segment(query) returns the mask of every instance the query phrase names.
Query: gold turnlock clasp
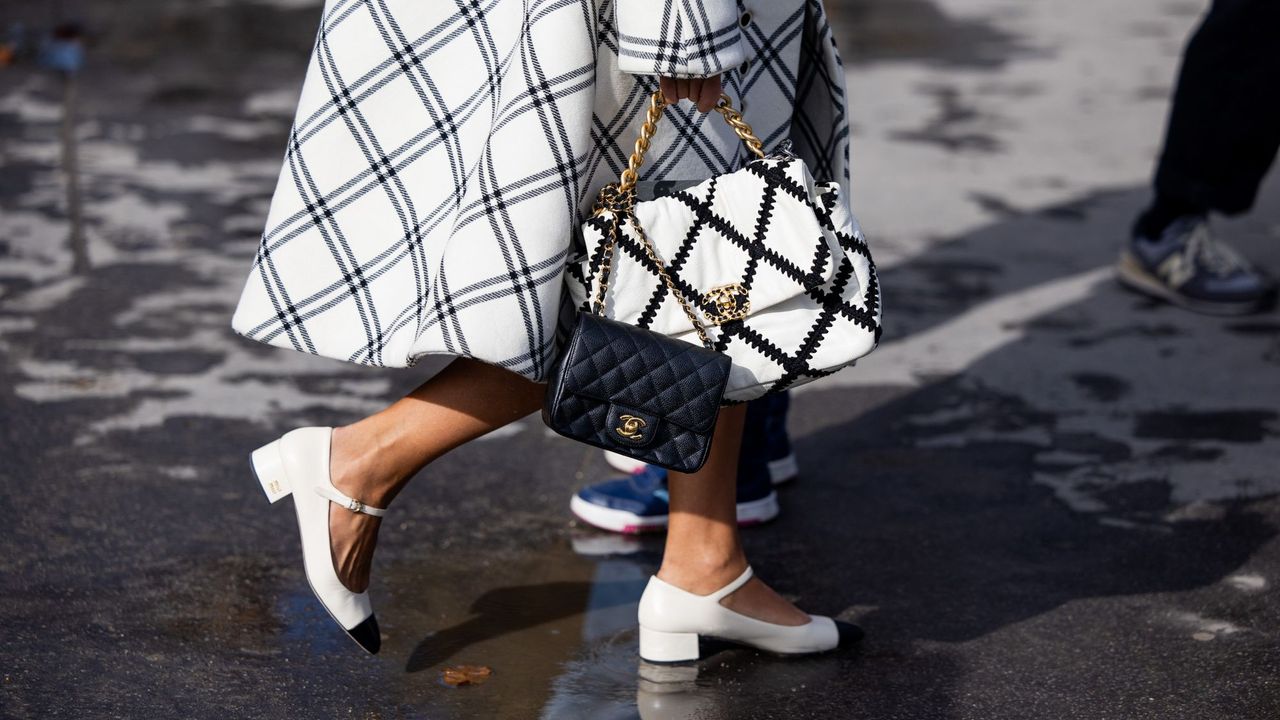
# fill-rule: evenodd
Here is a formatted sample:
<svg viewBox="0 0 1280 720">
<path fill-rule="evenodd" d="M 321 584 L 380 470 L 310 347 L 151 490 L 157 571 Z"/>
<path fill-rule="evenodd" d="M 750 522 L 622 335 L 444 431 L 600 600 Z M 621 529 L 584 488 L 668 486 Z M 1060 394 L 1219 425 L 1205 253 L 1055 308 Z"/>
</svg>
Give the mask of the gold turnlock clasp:
<svg viewBox="0 0 1280 720">
<path fill-rule="evenodd" d="M 647 425 L 646 421 L 633 415 L 628 414 L 624 414 L 618 417 L 621 424 L 614 430 L 617 434 L 627 439 L 635 441 L 642 439 L 642 431 Z"/>
<path fill-rule="evenodd" d="M 731 321 L 745 319 L 750 313 L 751 309 L 749 296 L 747 290 L 739 282 L 713 288 L 703 295 L 703 306 L 706 316 L 714 325 L 719 326 Z"/>
</svg>

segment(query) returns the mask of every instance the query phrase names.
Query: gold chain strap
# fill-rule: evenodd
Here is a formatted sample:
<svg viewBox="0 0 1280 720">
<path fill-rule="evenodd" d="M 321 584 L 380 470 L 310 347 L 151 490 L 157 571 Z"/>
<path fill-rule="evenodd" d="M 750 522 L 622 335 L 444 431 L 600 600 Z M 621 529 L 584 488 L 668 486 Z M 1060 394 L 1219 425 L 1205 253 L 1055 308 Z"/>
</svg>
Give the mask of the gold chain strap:
<svg viewBox="0 0 1280 720">
<path fill-rule="evenodd" d="M 661 89 L 651 95 L 645 121 L 642 125 L 640 137 L 636 141 L 626 169 L 622 172 L 618 188 L 623 194 L 633 189 L 638 179 L 638 170 L 642 165 L 667 103 Z M 761 158 L 765 156 L 762 142 L 755 134 L 740 112 L 733 107 L 732 100 L 727 94 L 722 94 L 714 110 L 721 114 L 752 153 Z"/>
<path fill-rule="evenodd" d="M 620 182 L 606 185 L 601 191 L 593 209 L 596 216 L 612 215 L 600 273 L 601 280 L 592 308 L 595 315 L 603 315 L 613 257 L 621 225 L 629 221 L 635 229 L 648 256 L 658 269 L 658 273 L 668 290 L 678 302 L 692 324 L 704 346 L 712 347 L 704 326 L 667 271 L 665 265 L 634 214 L 635 191 L 638 175 L 667 103 L 660 89 L 652 94 L 646 116 L 626 169 L 621 173 Z M 733 108 L 732 99 L 723 93 L 715 108 L 725 119 L 745 145 L 758 157 L 764 158 L 763 144 L 739 111 Z"/>
</svg>

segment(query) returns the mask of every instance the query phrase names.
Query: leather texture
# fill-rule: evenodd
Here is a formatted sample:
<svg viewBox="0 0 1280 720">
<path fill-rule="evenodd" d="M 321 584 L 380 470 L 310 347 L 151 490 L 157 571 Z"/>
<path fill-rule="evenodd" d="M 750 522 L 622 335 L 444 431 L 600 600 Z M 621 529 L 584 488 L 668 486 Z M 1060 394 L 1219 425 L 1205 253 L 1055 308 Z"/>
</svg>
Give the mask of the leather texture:
<svg viewBox="0 0 1280 720">
<path fill-rule="evenodd" d="M 689 473 L 697 471 L 706 460 L 730 369 L 729 357 L 691 343 L 583 312 L 548 386 L 542 417 L 549 427 L 567 437 L 674 471 Z"/>
<path fill-rule="evenodd" d="M 644 637 L 694 635 L 718 638 L 747 644 L 769 652 L 786 655 L 815 653 L 835 649 L 840 643 L 840 634 L 835 622 L 829 617 L 810 615 L 810 623 L 798 626 L 779 625 L 751 618 L 724 607 L 720 602 L 752 578 L 752 571 L 749 567 L 741 576 L 720 590 L 704 596 L 691 593 L 652 576 L 639 603 L 638 615 L 642 636 L 641 657 L 647 660 L 668 661 L 659 648 L 645 648 Z"/>
<path fill-rule="evenodd" d="M 733 366 L 725 397 L 732 401 L 745 401 L 807 383 L 848 366 L 874 349 L 882 332 L 880 288 L 868 245 L 837 183 L 815 183 L 803 161 L 783 151 L 749 163 L 741 169 L 694 184 L 658 183 L 639 192 L 634 214 L 681 292 L 698 311 L 716 350 L 730 356 Z M 699 342 L 689 320 L 658 275 L 635 226 L 623 224 L 612 266 L 604 316 L 666 335 Z M 610 218 L 596 215 L 582 225 L 581 234 L 585 252 L 570 262 L 566 273 L 569 295 L 576 306 L 584 310 L 600 276 Z M 746 294 L 734 293 L 737 308 L 749 300 L 749 315 L 717 325 L 717 289 L 735 285 Z"/>
</svg>

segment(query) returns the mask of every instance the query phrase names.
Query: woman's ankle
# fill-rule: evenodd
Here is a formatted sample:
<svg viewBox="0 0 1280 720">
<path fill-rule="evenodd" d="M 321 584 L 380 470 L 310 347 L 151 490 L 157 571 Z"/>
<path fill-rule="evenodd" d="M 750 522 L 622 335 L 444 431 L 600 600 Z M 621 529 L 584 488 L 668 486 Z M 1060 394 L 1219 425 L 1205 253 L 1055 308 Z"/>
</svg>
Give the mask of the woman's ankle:
<svg viewBox="0 0 1280 720">
<path fill-rule="evenodd" d="M 357 424 L 334 428 L 331 441 L 330 464 L 331 481 L 338 490 L 373 507 L 385 508 L 395 493 L 396 480 L 379 462 L 381 442 Z"/>
<path fill-rule="evenodd" d="M 723 555 L 703 555 L 695 558 L 689 557 L 664 558 L 662 565 L 657 574 L 660 579 L 685 591 L 701 595 L 710 594 L 724 587 L 742 575 L 748 567 L 745 555 L 740 552 Z"/>
</svg>

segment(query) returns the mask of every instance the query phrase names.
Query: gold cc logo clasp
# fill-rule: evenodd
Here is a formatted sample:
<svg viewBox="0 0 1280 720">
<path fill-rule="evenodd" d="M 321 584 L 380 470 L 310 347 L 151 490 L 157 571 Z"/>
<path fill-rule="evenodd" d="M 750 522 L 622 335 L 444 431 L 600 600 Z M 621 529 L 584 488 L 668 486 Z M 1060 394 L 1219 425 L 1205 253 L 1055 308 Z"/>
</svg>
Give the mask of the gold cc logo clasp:
<svg viewBox="0 0 1280 720">
<path fill-rule="evenodd" d="M 718 326 L 731 321 L 745 318 L 750 312 L 750 303 L 747 291 L 739 282 L 710 289 L 704 296 L 707 317 L 714 324 Z"/>
<path fill-rule="evenodd" d="M 620 425 L 614 429 L 618 435 L 630 440 L 638 440 L 642 439 L 642 431 L 647 425 L 646 421 L 638 417 L 628 414 L 619 416 Z"/>
</svg>

